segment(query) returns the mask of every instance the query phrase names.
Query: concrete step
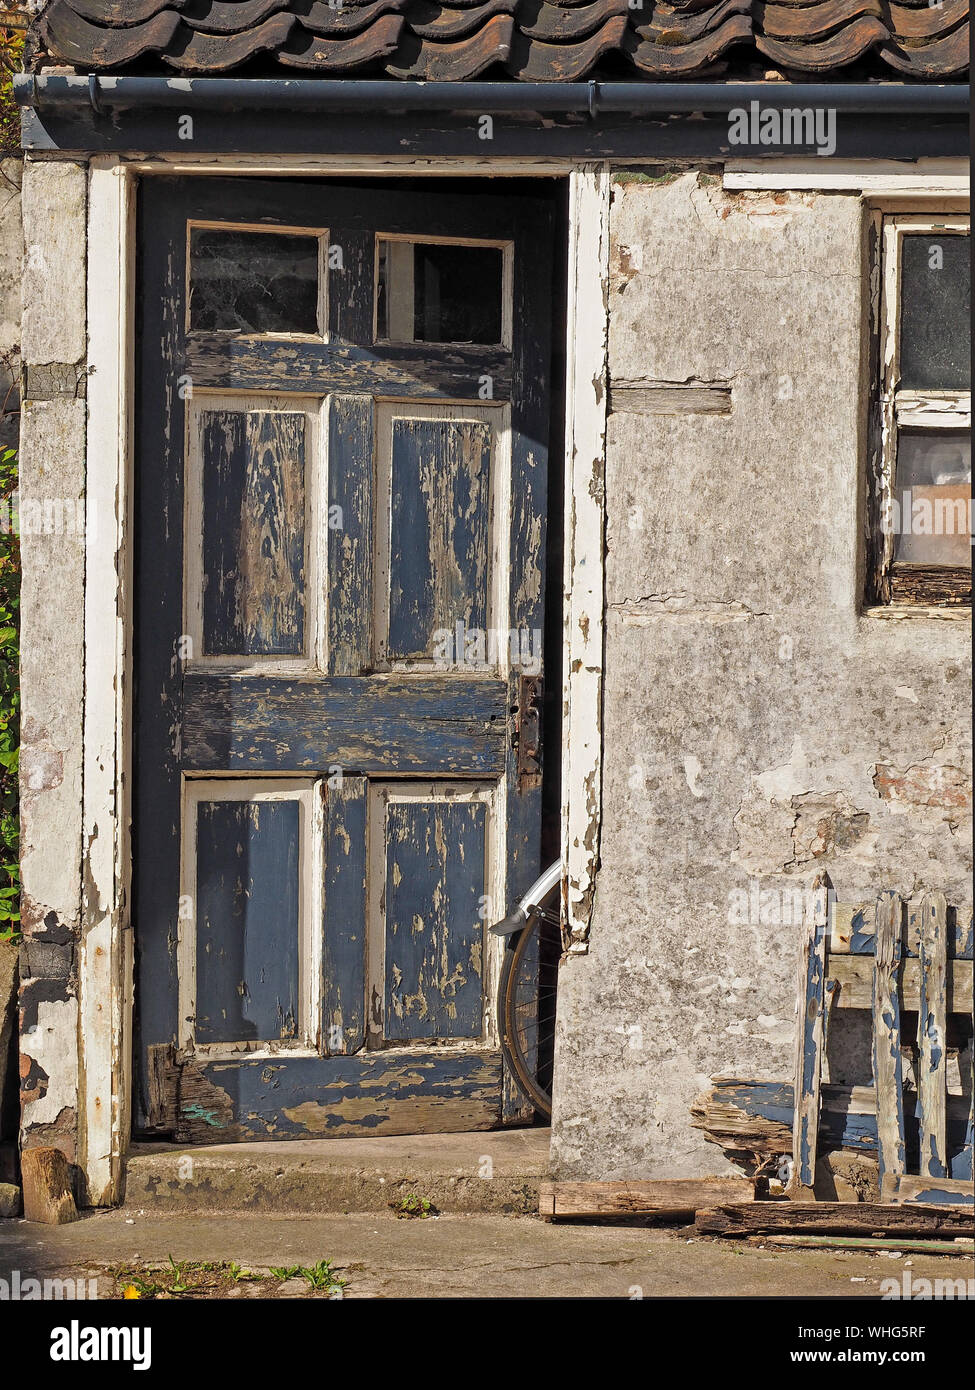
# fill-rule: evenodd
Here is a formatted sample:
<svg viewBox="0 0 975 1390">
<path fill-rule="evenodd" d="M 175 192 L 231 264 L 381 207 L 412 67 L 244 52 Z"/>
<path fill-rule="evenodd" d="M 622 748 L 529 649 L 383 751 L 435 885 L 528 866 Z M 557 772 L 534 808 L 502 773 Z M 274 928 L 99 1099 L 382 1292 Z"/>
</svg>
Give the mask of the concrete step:
<svg viewBox="0 0 975 1390">
<path fill-rule="evenodd" d="M 538 1184 L 549 1176 L 549 1128 L 358 1139 L 305 1140 L 196 1147 L 133 1145 L 127 1160 L 125 1206 L 153 1213 L 200 1212 L 350 1213 L 383 1211 L 413 1193 L 445 1212 L 537 1213 Z"/>
</svg>

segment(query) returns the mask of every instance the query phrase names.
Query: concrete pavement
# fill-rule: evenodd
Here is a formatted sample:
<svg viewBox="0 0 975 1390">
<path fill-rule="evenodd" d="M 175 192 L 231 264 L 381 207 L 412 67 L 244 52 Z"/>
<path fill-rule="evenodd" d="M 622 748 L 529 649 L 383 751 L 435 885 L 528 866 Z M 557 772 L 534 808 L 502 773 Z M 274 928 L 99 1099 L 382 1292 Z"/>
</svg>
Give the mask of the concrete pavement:
<svg viewBox="0 0 975 1390">
<path fill-rule="evenodd" d="M 256 1214 L 164 1216 L 130 1207 L 86 1216 L 75 1224 L 53 1229 L 16 1221 L 0 1222 L 0 1277 L 18 1268 L 22 1277 L 98 1278 L 100 1297 L 110 1297 L 115 1286 L 109 1267 L 162 1265 L 169 1261 L 233 1261 L 247 1269 L 262 1271 L 274 1266 L 310 1266 L 328 1258 L 347 1282 L 344 1298 L 421 1297 L 502 1297 L 821 1296 L 845 1298 L 879 1295 L 882 1279 L 901 1279 L 906 1266 L 914 1278 L 970 1279 L 975 1271 L 969 1258 L 791 1249 L 781 1249 L 696 1237 L 687 1231 L 544 1223 L 533 1217 L 490 1214 L 449 1214 L 426 1220 L 398 1220 L 391 1212 L 288 1216 Z M 286 1296 L 314 1296 L 306 1284 L 292 1278 L 283 1289 Z M 230 1297 L 249 1297 L 261 1291 L 243 1282 L 230 1290 Z"/>
</svg>

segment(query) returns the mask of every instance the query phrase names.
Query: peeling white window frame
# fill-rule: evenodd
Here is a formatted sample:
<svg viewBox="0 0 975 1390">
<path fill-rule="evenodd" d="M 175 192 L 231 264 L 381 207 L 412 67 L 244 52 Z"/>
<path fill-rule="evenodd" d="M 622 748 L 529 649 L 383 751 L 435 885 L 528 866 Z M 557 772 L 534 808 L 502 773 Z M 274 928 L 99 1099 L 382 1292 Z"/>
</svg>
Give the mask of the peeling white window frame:
<svg viewBox="0 0 975 1390">
<path fill-rule="evenodd" d="M 157 175 L 293 176 L 563 177 L 570 189 L 565 431 L 565 517 L 562 838 L 566 892 L 564 923 L 574 951 L 586 950 L 599 852 L 602 746 L 604 469 L 606 432 L 610 165 L 561 159 L 280 157 L 220 156 L 136 158 L 100 154 L 89 161 L 87 305 L 89 350 L 86 508 L 98 523 L 86 539 L 83 860 L 82 934 L 80 960 L 78 1161 L 91 1205 L 109 1205 L 121 1199 L 131 1130 L 133 955 L 131 916 L 132 648 L 136 195 L 139 180 Z"/>
<path fill-rule="evenodd" d="M 879 235 L 879 379 L 880 457 L 875 481 L 881 491 L 873 506 L 869 525 L 880 533 L 870 538 L 879 555 L 874 578 L 875 594 L 884 606 L 924 609 L 931 607 L 955 607 L 967 612 L 966 606 L 941 603 L 935 597 L 893 600 L 891 589 L 895 537 L 891 528 L 883 526 L 883 518 L 891 516 L 895 488 L 897 439 L 903 427 L 935 431 L 971 428 L 971 391 L 901 388 L 899 378 L 901 331 L 901 271 L 904 239 L 907 235 L 923 233 L 970 236 L 970 218 L 967 213 L 932 209 L 896 210 L 889 208 L 876 212 Z"/>
</svg>

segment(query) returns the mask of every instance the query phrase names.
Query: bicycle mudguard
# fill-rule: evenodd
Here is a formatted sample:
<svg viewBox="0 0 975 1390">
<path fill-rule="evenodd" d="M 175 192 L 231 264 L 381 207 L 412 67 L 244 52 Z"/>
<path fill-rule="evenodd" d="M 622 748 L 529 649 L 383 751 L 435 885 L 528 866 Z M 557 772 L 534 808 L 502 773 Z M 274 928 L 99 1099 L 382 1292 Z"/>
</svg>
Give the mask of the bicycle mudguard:
<svg viewBox="0 0 975 1390">
<path fill-rule="evenodd" d="M 516 933 L 524 928 L 528 920 L 528 916 L 519 903 L 511 913 L 491 926 L 488 930 L 493 934 L 500 937 L 507 937 Z"/>
<path fill-rule="evenodd" d="M 508 915 L 490 927 L 489 931 L 496 936 L 507 937 L 523 929 L 529 920 L 532 911 L 561 879 L 561 863 L 555 860 L 531 886 L 520 901 Z"/>
</svg>

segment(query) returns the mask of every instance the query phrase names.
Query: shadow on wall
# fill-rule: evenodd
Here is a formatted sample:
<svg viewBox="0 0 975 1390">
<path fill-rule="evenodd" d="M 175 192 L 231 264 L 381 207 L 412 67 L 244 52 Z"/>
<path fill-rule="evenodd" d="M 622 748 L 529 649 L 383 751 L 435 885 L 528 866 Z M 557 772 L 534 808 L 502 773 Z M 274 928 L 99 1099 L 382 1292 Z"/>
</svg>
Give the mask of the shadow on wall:
<svg viewBox="0 0 975 1390">
<path fill-rule="evenodd" d="M 18 442 L 20 401 L 20 349 L 21 271 L 23 252 L 20 197 L 22 162 L 18 157 L 0 158 L 0 449 L 16 446 Z"/>
</svg>

